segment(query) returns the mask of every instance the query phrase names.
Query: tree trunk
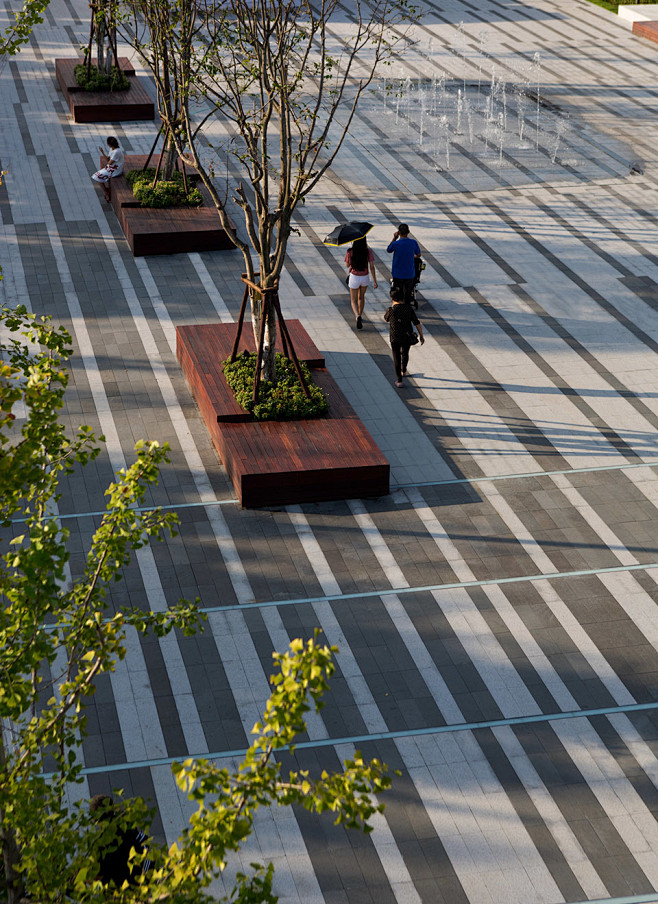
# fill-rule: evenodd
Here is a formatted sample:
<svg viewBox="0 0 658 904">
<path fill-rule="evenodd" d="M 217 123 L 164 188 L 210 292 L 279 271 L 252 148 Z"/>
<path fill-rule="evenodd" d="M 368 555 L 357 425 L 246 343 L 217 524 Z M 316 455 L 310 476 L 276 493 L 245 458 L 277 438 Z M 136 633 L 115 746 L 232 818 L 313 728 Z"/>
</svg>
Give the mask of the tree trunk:
<svg viewBox="0 0 658 904">
<path fill-rule="evenodd" d="M 6 898 L 7 904 L 18 904 L 25 898 L 25 887 L 23 877 L 16 869 L 20 862 L 20 853 L 14 832 L 8 823 L 4 813 L 0 810 L 0 844 L 2 848 L 2 856 L 4 868 L 4 884 L 6 888 Z M 6 761 L 4 743 L 0 730 L 0 767 L 4 767 Z"/>
<path fill-rule="evenodd" d="M 265 328 L 263 355 L 261 369 L 261 380 L 272 382 L 276 379 L 276 364 L 275 359 L 277 334 L 276 321 L 276 313 L 274 307 L 271 303 L 268 307 L 267 320 Z M 262 305 L 260 297 L 256 298 L 250 293 L 252 325 L 256 347 L 258 346 Z"/>
<path fill-rule="evenodd" d="M 97 58 L 97 68 L 99 72 L 104 72 L 104 53 L 105 31 L 105 26 L 103 21 L 96 24 L 96 36 Z"/>
<path fill-rule="evenodd" d="M 165 151 L 162 162 L 160 177 L 158 177 L 164 181 L 170 181 L 173 177 L 177 155 L 175 146 L 173 140 L 169 134 L 166 139 Z"/>
</svg>

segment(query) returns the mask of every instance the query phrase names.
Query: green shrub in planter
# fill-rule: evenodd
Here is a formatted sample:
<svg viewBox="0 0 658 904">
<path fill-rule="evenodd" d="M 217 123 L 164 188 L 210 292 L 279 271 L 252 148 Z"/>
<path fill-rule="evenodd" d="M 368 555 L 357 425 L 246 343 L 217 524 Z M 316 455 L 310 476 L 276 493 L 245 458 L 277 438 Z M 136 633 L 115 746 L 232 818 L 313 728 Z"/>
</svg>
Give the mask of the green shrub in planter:
<svg viewBox="0 0 658 904">
<path fill-rule="evenodd" d="M 74 71 L 74 75 L 79 86 L 90 92 L 124 91 L 130 89 L 130 79 L 114 66 L 112 66 L 109 78 L 105 73 L 99 71 L 95 65 L 91 65 L 91 71 L 89 77 L 87 77 L 87 67 L 85 63 L 75 65 Z"/>
<path fill-rule="evenodd" d="M 276 368 L 277 378 L 275 382 L 262 381 L 260 385 L 259 400 L 254 407 L 252 399 L 257 355 L 245 351 L 232 363 L 226 360 L 223 364 L 224 373 L 228 384 L 234 391 L 237 402 L 247 411 L 251 412 L 256 420 L 295 420 L 320 417 L 326 414 L 329 408 L 328 398 L 321 388 L 314 383 L 307 365 L 300 362 L 302 371 L 311 396 L 307 399 L 297 377 L 292 361 L 280 354 L 276 353 Z"/>
<path fill-rule="evenodd" d="M 157 208 L 186 207 L 199 207 L 202 203 L 202 196 L 199 190 L 193 187 L 188 179 L 188 192 L 186 196 L 182 173 L 176 170 L 171 181 L 159 181 L 154 185 L 155 171 L 153 167 L 146 170 L 134 170 L 126 172 L 126 180 L 132 188 L 134 197 L 139 200 L 142 207 Z"/>
</svg>

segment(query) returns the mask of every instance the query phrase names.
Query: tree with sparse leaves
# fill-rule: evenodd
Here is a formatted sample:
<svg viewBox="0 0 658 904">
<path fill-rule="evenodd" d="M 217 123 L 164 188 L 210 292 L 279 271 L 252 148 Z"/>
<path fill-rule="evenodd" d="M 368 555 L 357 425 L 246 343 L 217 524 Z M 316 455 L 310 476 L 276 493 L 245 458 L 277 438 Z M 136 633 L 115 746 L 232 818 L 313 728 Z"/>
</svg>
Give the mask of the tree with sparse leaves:
<svg viewBox="0 0 658 904">
<path fill-rule="evenodd" d="M 125 16 L 121 34 L 140 53 L 153 74 L 158 94 L 158 107 L 170 144 L 197 172 L 213 199 L 226 233 L 243 254 L 247 278 L 265 288 L 277 287 L 284 265 L 294 212 L 329 170 L 354 122 L 359 101 L 379 70 L 406 41 L 408 26 L 417 13 L 407 0 L 301 0 L 165 0 L 121 0 L 132 16 Z M 269 293 L 251 292 L 251 313 L 256 338 L 262 316 L 266 321 L 263 379 L 275 378 L 276 320 Z M 233 202 L 243 211 L 246 239 L 237 231 L 228 213 Z M 223 187 L 212 178 L 225 169 L 227 178 Z"/>
<path fill-rule="evenodd" d="M 333 669 L 332 650 L 314 640 L 294 640 L 288 653 L 277 654 L 271 693 L 251 746 L 235 772 L 203 760 L 189 759 L 173 766 L 176 782 L 198 807 L 176 844 L 167 850 L 151 840 L 148 852 L 154 866 L 122 890 L 102 883 L 98 877 L 102 853 L 119 844 L 119 832 L 128 826 L 147 825 L 148 812 L 143 800 L 122 801 L 113 833 L 80 802 L 69 806 L 67 792 L 83 778 L 79 747 L 86 733 L 85 705 L 101 676 L 109 674 L 126 654 L 126 631 L 165 633 L 176 627 L 187 633 L 196 630 L 201 616 L 196 605 L 184 602 L 159 614 L 132 608 L 110 611 L 106 605 L 106 586 L 119 578 L 133 551 L 175 529 L 175 515 L 142 507 L 146 488 L 155 483 L 168 450 L 154 442 L 137 444 L 135 463 L 118 473 L 107 491 L 107 509 L 92 539 L 83 574 L 73 577 L 68 570 L 68 532 L 57 518 L 57 504 L 66 476 L 98 455 L 99 448 L 90 429 L 82 426 L 71 440 L 60 422 L 71 351 L 68 332 L 19 308 L 0 310 L 1 335 L 19 334 L 0 343 L 0 516 L 5 552 L 0 561 L 0 894 L 7 903 L 57 904 L 66 900 L 78 904 L 206 904 L 213 899 L 204 891 L 250 834 L 258 806 L 298 804 L 315 812 L 331 811 L 338 822 L 368 831 L 368 820 L 380 807 L 374 796 L 391 784 L 384 766 L 375 760 L 365 763 L 358 753 L 338 773 L 312 776 L 300 771 L 283 774 L 275 754 L 292 747 L 312 703 L 319 710 Z M 274 902 L 272 865 L 254 865 L 250 874 L 240 874 L 228 899 L 236 903 Z"/>
</svg>

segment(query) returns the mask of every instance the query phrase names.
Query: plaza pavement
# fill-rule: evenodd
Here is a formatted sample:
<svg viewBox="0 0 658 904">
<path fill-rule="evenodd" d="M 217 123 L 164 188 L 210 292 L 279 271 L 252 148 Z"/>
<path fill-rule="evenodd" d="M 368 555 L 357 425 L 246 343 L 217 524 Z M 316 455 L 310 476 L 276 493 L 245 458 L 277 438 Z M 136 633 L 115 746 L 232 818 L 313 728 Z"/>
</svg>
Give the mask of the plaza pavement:
<svg viewBox="0 0 658 904">
<path fill-rule="evenodd" d="M 373 115 L 360 116 L 353 140 L 299 215 L 283 283 L 283 309 L 301 320 L 325 354 L 331 371 L 392 464 L 392 492 L 387 498 L 241 511 L 175 360 L 175 325 L 236 318 L 240 296 L 241 255 L 224 252 L 132 259 L 114 216 L 88 177 L 97 167 L 97 145 L 115 131 L 127 152 L 148 152 L 156 124 L 73 125 L 54 79 L 54 58 L 72 53 L 87 36 L 87 5 L 80 0 L 53 0 L 42 25 L 1 75 L 0 162 L 9 173 L 0 191 L 4 301 L 51 315 L 73 333 L 76 352 L 64 419 L 71 426 L 88 423 L 108 440 L 102 456 L 69 481 L 59 507 L 71 532 L 71 572 L 77 574 L 112 472 L 130 461 L 133 444 L 141 436 L 170 442 L 173 455 L 151 500 L 179 512 L 180 537 L 140 550 L 109 602 L 153 607 L 197 596 L 210 615 L 204 635 L 130 641 L 127 658 L 99 689 L 90 708 L 82 796 L 116 788 L 145 795 L 158 807 L 153 833 L 173 842 L 190 812 L 170 778 L 171 759 L 210 754 L 227 763 L 244 748 L 267 695 L 272 653 L 318 626 L 341 649 L 331 691 L 296 758 L 306 768 L 332 767 L 356 747 L 402 771 L 370 836 L 349 833 L 297 811 L 260 812 L 250 845 L 228 865 L 227 878 L 254 859 L 274 860 L 281 904 L 533 904 L 618 899 L 630 902 L 658 900 L 658 608 L 656 350 L 658 346 L 657 91 L 656 47 L 631 35 L 613 16 L 581 0 L 451 0 L 427 3 L 417 41 L 401 61 L 406 75 L 477 79 L 473 61 L 485 28 L 487 60 L 507 77 L 541 53 L 542 93 L 595 133 L 589 175 L 551 171 L 517 184 L 474 164 L 471 183 L 456 191 L 454 174 L 429 167 L 414 145 L 393 148 Z M 398 221 L 409 221 L 427 260 L 419 308 L 428 342 L 412 351 L 411 378 L 403 391 L 395 390 L 382 317 L 386 304 L 387 244 Z M 364 331 L 354 332 L 343 282 L 342 254 L 319 244 L 342 215 L 371 220 L 381 288 L 368 291 Z M 461 21 L 467 52 L 454 51 Z"/>
</svg>

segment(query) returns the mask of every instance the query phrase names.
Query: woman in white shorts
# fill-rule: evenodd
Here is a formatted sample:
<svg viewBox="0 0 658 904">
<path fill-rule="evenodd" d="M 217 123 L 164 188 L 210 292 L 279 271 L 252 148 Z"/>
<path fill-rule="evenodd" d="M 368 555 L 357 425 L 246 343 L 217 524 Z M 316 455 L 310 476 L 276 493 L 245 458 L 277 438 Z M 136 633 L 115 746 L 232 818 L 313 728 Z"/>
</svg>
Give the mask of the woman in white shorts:
<svg viewBox="0 0 658 904">
<path fill-rule="evenodd" d="M 368 269 L 372 276 L 373 288 L 378 289 L 374 265 L 374 254 L 367 244 L 366 237 L 356 240 L 346 254 L 345 261 L 349 271 L 348 285 L 350 290 L 351 305 L 356 319 L 356 326 L 359 330 L 363 328 L 362 317 L 365 299 L 365 295 L 369 282 Z"/>
</svg>

